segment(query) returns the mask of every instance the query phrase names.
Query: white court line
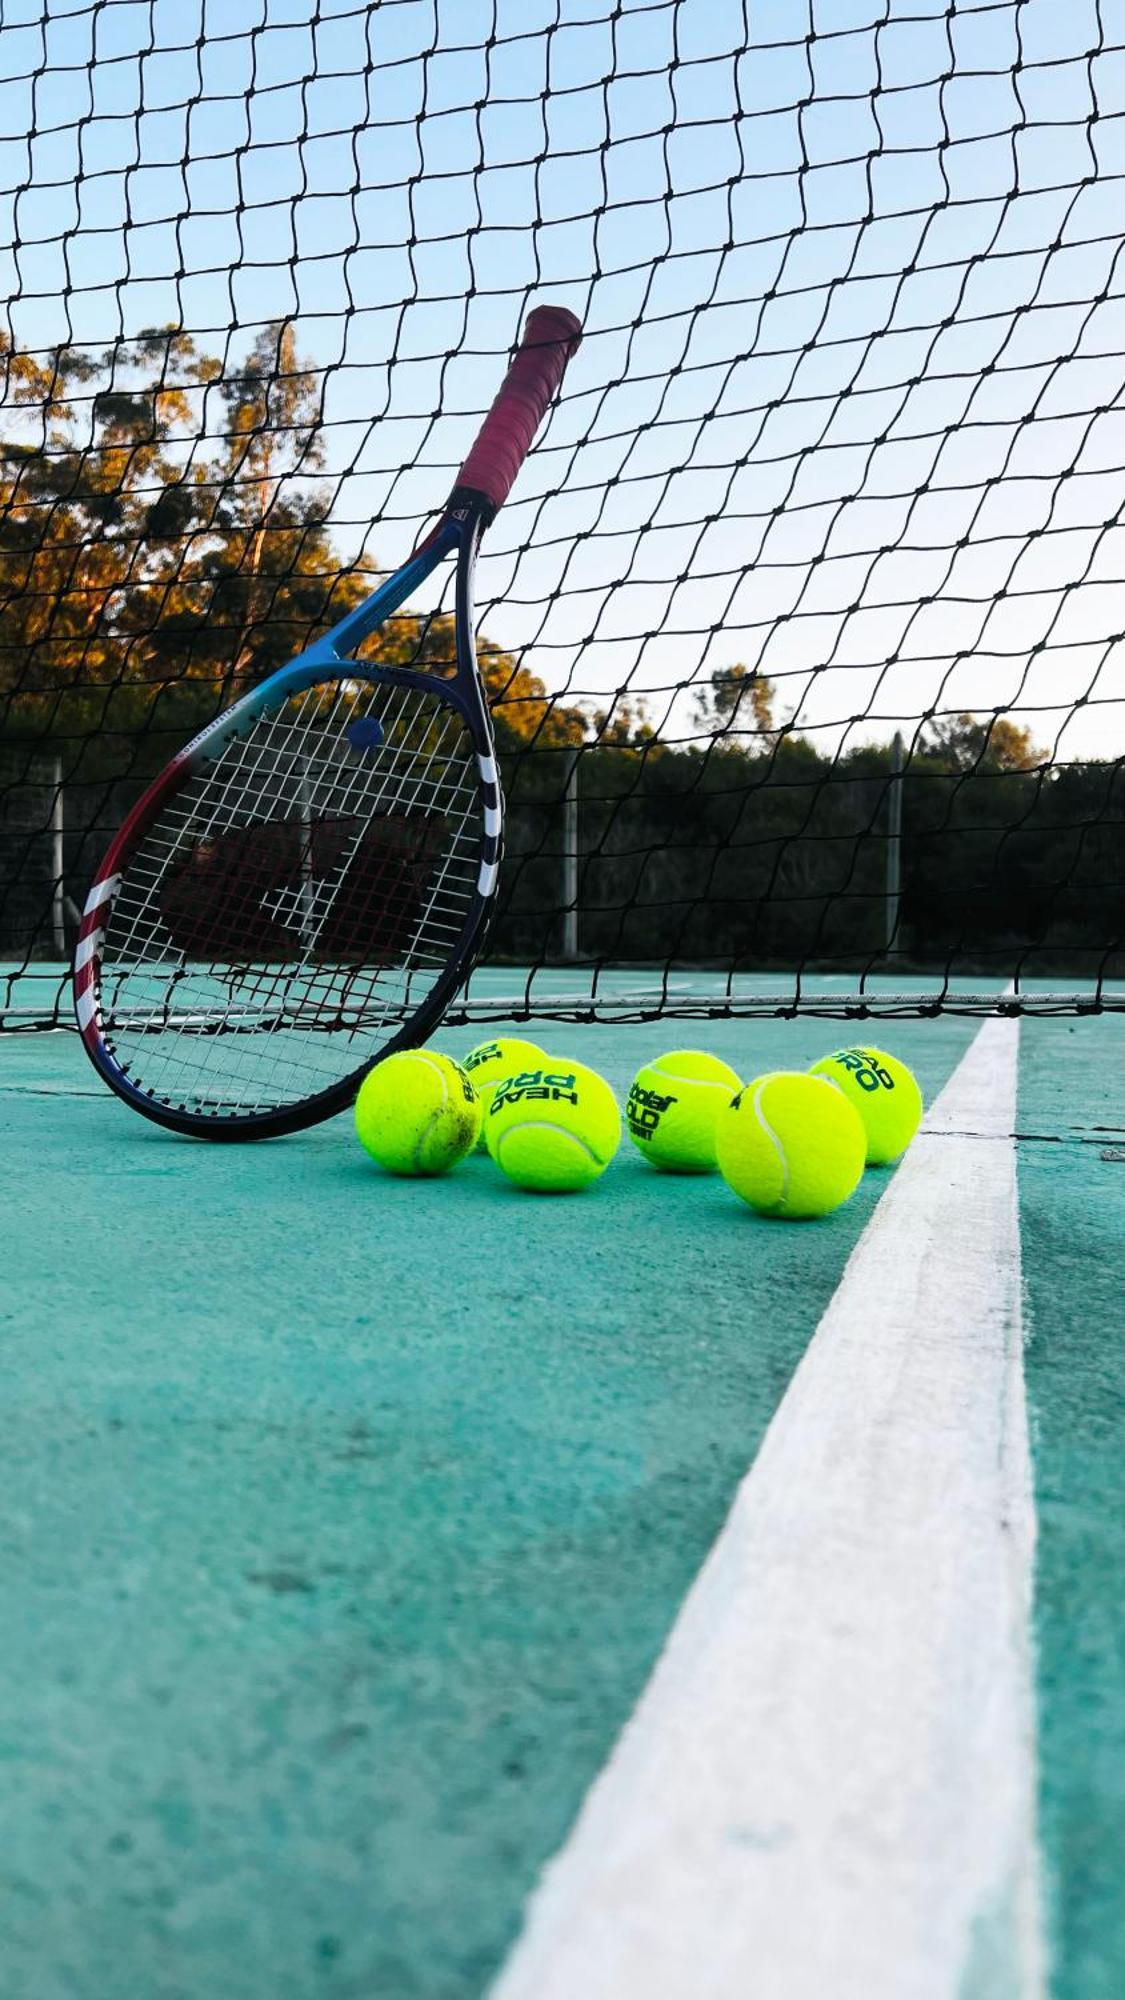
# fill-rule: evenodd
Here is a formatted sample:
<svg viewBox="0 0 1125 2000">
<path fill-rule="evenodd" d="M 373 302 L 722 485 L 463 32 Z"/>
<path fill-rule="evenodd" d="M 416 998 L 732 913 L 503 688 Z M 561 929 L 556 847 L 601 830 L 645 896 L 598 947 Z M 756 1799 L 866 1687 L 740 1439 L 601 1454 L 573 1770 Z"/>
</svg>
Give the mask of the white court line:
<svg viewBox="0 0 1125 2000">
<path fill-rule="evenodd" d="M 1018 1022 L 988 1021 L 939 1098 L 859 1243 L 630 1722 L 530 1905 L 526 1928 L 493 1990 L 495 2000 L 1032 2000 L 1047 1990 L 1039 1911 L 1030 1618 L 1034 1523 L 1023 1376 L 1014 1139 Z"/>
</svg>

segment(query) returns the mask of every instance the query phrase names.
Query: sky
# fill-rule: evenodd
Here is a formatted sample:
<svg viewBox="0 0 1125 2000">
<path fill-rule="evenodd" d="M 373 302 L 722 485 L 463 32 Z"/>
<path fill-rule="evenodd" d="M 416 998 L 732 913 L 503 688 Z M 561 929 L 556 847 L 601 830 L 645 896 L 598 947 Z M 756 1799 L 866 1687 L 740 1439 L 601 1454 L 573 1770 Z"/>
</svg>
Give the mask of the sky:
<svg viewBox="0 0 1125 2000">
<path fill-rule="evenodd" d="M 648 699 L 652 720 L 673 736 L 690 730 L 692 683 L 737 661 L 759 669 L 822 748 L 886 738 L 932 712 L 1010 712 L 1057 759 L 1125 754 L 1125 344 L 1122 192 L 1125 179 L 1125 14 L 1113 0 L 518 0 L 3 0 L 0 140 L 0 267 L 10 339 L 33 351 L 63 339 L 96 349 L 168 321 L 189 328 L 210 352 L 238 356 L 266 320 L 288 315 L 322 383 L 326 448 L 323 478 L 341 551 L 393 567 L 447 491 L 529 305 L 546 298 L 578 311 L 587 333 L 548 428 L 486 544 L 478 592 L 485 629 L 570 700 Z"/>
</svg>

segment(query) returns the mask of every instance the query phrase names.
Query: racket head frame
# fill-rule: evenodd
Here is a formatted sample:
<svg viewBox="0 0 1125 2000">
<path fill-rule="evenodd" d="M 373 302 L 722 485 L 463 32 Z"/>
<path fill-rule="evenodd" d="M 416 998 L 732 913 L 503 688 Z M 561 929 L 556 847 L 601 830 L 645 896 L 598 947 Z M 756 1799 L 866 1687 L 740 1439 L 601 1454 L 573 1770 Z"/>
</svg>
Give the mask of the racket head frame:
<svg viewBox="0 0 1125 2000">
<path fill-rule="evenodd" d="M 106 853 L 87 898 L 74 958 L 73 993 L 78 1026 L 86 1052 L 101 1077 L 122 1100 L 153 1122 L 184 1135 L 236 1141 L 282 1135 L 303 1129 L 348 1108 L 367 1072 L 388 1055 L 424 1043 L 465 980 L 482 945 L 494 906 L 502 848 L 503 804 L 490 717 L 476 660 L 473 585 L 476 554 L 488 510 L 460 497 L 399 571 L 320 640 L 241 698 L 189 742 L 154 781 L 127 816 Z M 467 731 L 476 761 L 482 815 L 481 856 L 476 888 L 447 965 L 414 1010 L 376 1051 L 330 1087 L 289 1104 L 223 1117 L 162 1101 L 136 1081 L 115 1057 L 102 1006 L 102 954 L 110 910 L 131 858 L 174 794 L 266 713 L 309 688 L 337 678 L 435 697 L 456 713 Z M 454 617 L 455 667 L 451 676 L 357 660 L 351 652 L 396 612 L 414 589 L 453 552 L 457 558 Z"/>
</svg>

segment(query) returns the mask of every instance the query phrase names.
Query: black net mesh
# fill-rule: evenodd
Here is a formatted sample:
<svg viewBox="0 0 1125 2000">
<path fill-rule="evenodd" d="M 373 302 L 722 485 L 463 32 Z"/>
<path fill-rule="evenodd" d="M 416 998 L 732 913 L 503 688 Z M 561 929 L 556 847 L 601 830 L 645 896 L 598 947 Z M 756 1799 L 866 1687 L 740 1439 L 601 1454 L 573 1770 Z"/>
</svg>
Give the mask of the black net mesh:
<svg viewBox="0 0 1125 2000">
<path fill-rule="evenodd" d="M 402 561 L 455 474 L 531 303 L 570 305 L 587 326 L 562 399 L 483 549 L 478 580 L 482 646 L 509 811 L 501 907 L 465 1009 L 640 1013 L 1119 1006 L 1125 961 L 1125 262 L 1125 22 L 1112 0 L 380 0 L 21 0 L 0 38 L 3 407 L 0 432 L 0 1017 L 10 1028 L 65 1016 L 64 963 L 95 862 L 147 779 L 217 710 L 309 642 Z M 449 658 L 449 597 L 438 594 L 371 644 L 378 656 L 441 666 Z"/>
</svg>

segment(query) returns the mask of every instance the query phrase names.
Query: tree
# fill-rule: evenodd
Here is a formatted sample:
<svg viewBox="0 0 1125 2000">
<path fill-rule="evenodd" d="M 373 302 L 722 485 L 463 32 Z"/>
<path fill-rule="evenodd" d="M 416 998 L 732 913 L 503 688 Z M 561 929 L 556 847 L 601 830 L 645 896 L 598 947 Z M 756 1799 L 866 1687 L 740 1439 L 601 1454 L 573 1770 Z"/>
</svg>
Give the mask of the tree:
<svg viewBox="0 0 1125 2000">
<path fill-rule="evenodd" d="M 773 683 L 766 677 L 740 663 L 713 672 L 708 683 L 695 691 L 694 714 L 697 725 L 718 737 L 754 735 L 769 738 L 776 730 L 774 707 L 776 692 Z"/>
<path fill-rule="evenodd" d="M 0 443 L 0 726 L 38 735 L 130 740 L 130 767 L 149 768 L 235 697 L 281 665 L 362 600 L 376 584 L 371 566 L 343 565 L 333 545 L 325 505 L 304 476 L 324 464 L 317 372 L 300 357 L 290 323 L 268 325 L 228 371 L 176 329 L 152 329 L 93 358 L 62 346 L 39 363 L 0 346 L 7 373 L 8 436 Z M 501 749 L 562 746 L 583 741 L 588 725 L 582 710 L 553 698 L 537 675 L 485 637 L 479 643 L 481 666 Z M 439 671 L 455 663 L 452 620 L 405 613 L 365 643 L 364 657 Z M 208 447 L 216 410 L 221 413 L 218 441 Z"/>
<path fill-rule="evenodd" d="M 300 477 L 322 467 L 321 408 L 316 372 L 299 358 L 292 323 L 279 321 L 262 329 L 242 364 L 219 382 L 219 395 L 226 414 L 225 448 L 218 468 L 221 496 L 215 519 L 222 532 L 221 557 L 216 569 L 217 596 L 225 618 L 234 624 L 226 699 L 233 700 L 274 665 L 263 656 L 273 649 L 263 644 L 267 628 L 273 623 L 279 583 L 287 577 L 324 575 L 329 552 L 323 510 L 296 487 Z"/>
<path fill-rule="evenodd" d="M 541 678 L 483 636 L 477 645 L 482 677 L 487 692 L 499 748 L 531 747 L 551 750 L 583 743 L 588 721 L 581 708 L 563 703 L 548 692 Z"/>
<path fill-rule="evenodd" d="M 644 749 L 656 743 L 656 732 L 650 721 L 646 702 L 642 696 L 631 702 L 618 698 L 609 710 L 595 709 L 592 719 L 596 743 L 599 748 Z"/>
<path fill-rule="evenodd" d="M 1014 772 L 1034 770 L 1047 761 L 1047 753 L 1034 745 L 1030 729 L 1021 727 L 1005 716 L 999 715 L 985 721 L 967 712 L 951 718 L 931 720 L 921 735 L 918 756 L 936 766 L 959 772 Z"/>
<path fill-rule="evenodd" d="M 319 497 L 302 484 L 302 473 L 321 462 L 315 375 L 297 356 L 291 326 L 268 327 L 230 374 L 176 329 L 153 329 L 94 358 L 60 346 L 39 365 L 2 350 L 8 373 L 8 434 L 0 445 L 0 699 L 0 726 L 40 735 L 93 737 L 111 731 L 136 738 L 130 763 L 147 764 L 154 735 L 190 735 L 228 700 L 302 648 L 360 598 L 366 579 L 339 564 Z M 224 416 L 218 446 L 208 450 L 209 408 Z"/>
<path fill-rule="evenodd" d="M 176 506 L 175 489 L 190 495 L 200 476 L 174 463 L 168 440 L 191 415 L 190 396 L 216 369 L 183 334 L 151 333 L 92 358 L 64 345 L 51 351 L 42 367 L 5 353 L 16 408 L 0 450 L 0 687 L 9 721 L 41 731 L 97 728 L 104 717 L 105 689 L 145 677 L 148 638 L 178 586 L 182 557 L 169 536 L 192 515 L 196 502 Z"/>
</svg>

